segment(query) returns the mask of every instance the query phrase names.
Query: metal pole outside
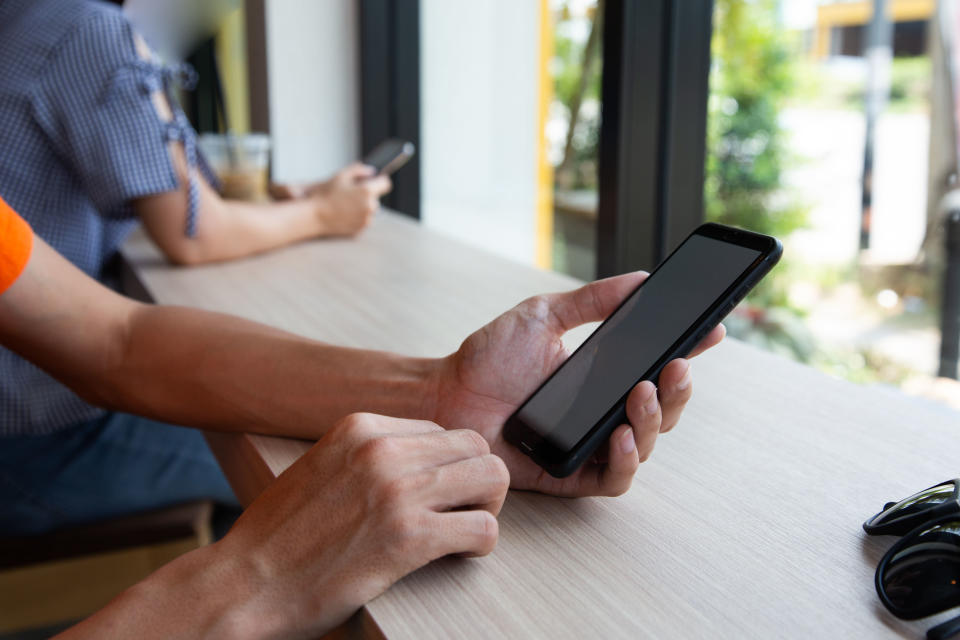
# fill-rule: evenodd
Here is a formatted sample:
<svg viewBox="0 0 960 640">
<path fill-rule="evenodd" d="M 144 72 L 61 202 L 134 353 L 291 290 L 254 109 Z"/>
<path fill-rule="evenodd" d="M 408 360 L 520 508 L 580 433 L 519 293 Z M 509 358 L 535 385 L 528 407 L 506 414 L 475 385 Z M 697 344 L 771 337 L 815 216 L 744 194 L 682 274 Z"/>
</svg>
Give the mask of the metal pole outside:
<svg viewBox="0 0 960 640">
<path fill-rule="evenodd" d="M 960 361 L 960 209 L 954 209 L 948 212 L 945 221 L 946 251 L 946 268 L 944 273 L 941 318 L 941 343 L 939 376 L 958 380 L 958 361 Z"/>
<path fill-rule="evenodd" d="M 874 153 L 877 122 L 887 103 L 890 87 L 890 73 L 892 54 L 892 25 L 888 13 L 889 0 L 873 0 L 873 15 L 867 29 L 867 35 L 864 53 L 868 69 L 865 97 L 865 106 L 866 128 L 862 182 L 862 196 L 861 223 L 859 247 L 862 251 L 869 248 L 872 218 Z"/>
</svg>

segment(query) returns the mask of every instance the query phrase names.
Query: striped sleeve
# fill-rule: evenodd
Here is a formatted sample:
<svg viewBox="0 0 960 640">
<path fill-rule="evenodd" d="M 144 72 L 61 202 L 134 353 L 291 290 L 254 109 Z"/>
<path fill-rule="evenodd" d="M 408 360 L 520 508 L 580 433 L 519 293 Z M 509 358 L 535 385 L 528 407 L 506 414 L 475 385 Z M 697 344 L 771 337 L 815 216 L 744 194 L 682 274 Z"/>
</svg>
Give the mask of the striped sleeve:
<svg viewBox="0 0 960 640">
<path fill-rule="evenodd" d="M 14 283 L 24 270 L 31 254 L 33 239 L 33 232 L 27 223 L 0 198 L 0 296 Z"/>
</svg>

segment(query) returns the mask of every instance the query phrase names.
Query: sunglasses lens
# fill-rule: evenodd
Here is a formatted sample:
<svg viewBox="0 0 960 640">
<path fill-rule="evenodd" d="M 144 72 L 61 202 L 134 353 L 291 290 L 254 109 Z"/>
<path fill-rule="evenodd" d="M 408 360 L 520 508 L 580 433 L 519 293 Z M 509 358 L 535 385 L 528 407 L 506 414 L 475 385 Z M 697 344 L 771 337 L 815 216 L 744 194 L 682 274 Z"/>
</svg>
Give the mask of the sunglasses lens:
<svg viewBox="0 0 960 640">
<path fill-rule="evenodd" d="M 881 580 L 887 597 L 898 615 L 927 615 L 919 612 L 934 612 L 960 605 L 960 518 L 933 526 L 917 535 L 915 539 L 891 559 Z"/>
<path fill-rule="evenodd" d="M 922 491 L 887 507 L 869 522 L 874 526 L 879 526 L 902 518 L 906 518 L 925 511 L 952 499 L 955 492 L 955 486 L 953 481 Z"/>
</svg>

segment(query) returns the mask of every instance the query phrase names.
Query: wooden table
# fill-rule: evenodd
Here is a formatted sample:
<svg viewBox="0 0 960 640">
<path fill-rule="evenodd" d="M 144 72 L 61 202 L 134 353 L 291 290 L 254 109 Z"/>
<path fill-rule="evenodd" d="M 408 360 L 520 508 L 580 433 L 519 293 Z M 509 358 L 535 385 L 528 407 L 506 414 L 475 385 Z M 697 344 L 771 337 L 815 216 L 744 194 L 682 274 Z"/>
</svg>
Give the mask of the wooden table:
<svg viewBox="0 0 960 640">
<path fill-rule="evenodd" d="M 443 559 L 407 577 L 355 616 L 348 631 L 391 638 L 513 637 L 571 638 L 594 637 L 664 638 L 745 637 L 859 638 L 922 637 L 925 629 L 946 616 L 910 623 L 895 619 L 880 605 L 873 588 L 874 566 L 895 539 L 866 537 L 859 524 L 888 501 L 960 474 L 960 414 L 935 404 L 906 397 L 892 389 L 854 386 L 730 339 L 694 362 L 695 394 L 678 429 L 660 438 L 654 456 L 640 468 L 631 492 L 619 498 L 564 499 L 513 491 L 500 517 L 501 538 L 493 555 L 480 559 Z M 530 294 L 573 287 L 577 281 L 508 262 L 424 229 L 388 212 L 358 239 L 311 242 L 240 262 L 189 269 L 169 267 L 142 236 L 133 237 L 124 251 L 141 285 L 154 300 L 232 313 L 339 344 L 434 356 L 452 351 L 467 334 Z M 215 451 L 242 500 L 248 501 L 308 447 L 304 442 L 247 435 L 212 437 Z"/>
</svg>

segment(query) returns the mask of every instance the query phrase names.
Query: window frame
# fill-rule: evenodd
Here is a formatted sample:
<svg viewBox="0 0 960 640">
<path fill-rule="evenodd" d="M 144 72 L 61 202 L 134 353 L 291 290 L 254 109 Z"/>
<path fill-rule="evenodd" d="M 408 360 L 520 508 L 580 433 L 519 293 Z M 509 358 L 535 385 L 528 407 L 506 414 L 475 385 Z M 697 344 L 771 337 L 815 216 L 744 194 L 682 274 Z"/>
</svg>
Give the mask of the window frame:
<svg viewBox="0 0 960 640">
<path fill-rule="evenodd" d="M 599 200 L 597 224 L 597 272 L 600 277 L 637 269 L 651 269 L 703 221 L 703 191 L 713 0 L 602 0 L 605 4 L 603 36 L 602 116 L 599 157 Z M 361 115 L 361 141 L 365 152 L 387 137 L 403 137 L 418 146 L 418 154 L 394 179 L 394 191 L 384 203 L 412 217 L 420 219 L 420 0 L 359 0 Z"/>
<path fill-rule="evenodd" d="M 607 0 L 604 20 L 602 110 L 599 158 L 599 198 L 597 240 L 597 271 L 599 278 L 639 269 L 651 270 L 703 220 L 703 184 L 705 172 L 706 126 L 713 11 L 713 0 Z"/>
<path fill-rule="evenodd" d="M 422 154 L 421 136 L 420 79 L 420 0 L 359 0 L 360 91 L 361 119 L 361 155 L 367 153 L 386 138 L 396 137 L 412 142 L 418 151 L 402 171 L 393 176 L 393 191 L 382 200 L 390 208 L 416 219 L 421 218 L 421 201 L 420 158 Z"/>
</svg>

